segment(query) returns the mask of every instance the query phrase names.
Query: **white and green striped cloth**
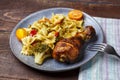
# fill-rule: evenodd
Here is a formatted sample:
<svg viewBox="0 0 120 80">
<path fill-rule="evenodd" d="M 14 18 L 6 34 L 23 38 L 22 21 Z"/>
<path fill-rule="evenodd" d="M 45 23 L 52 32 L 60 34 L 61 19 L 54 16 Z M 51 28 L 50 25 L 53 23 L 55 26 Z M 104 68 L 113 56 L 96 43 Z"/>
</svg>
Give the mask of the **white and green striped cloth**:
<svg viewBox="0 0 120 80">
<path fill-rule="evenodd" d="M 106 54 L 102 53 L 99 52 L 92 60 L 80 67 L 80 70 L 78 80 L 120 80 L 120 58 L 118 58 L 115 56 L 111 56 L 110 54 Z M 119 55 L 120 53 L 120 19 L 103 18 L 96 17 L 94 18 L 98 21 L 102 28 L 104 33 L 106 43 L 112 45 L 116 50 Z"/>
</svg>

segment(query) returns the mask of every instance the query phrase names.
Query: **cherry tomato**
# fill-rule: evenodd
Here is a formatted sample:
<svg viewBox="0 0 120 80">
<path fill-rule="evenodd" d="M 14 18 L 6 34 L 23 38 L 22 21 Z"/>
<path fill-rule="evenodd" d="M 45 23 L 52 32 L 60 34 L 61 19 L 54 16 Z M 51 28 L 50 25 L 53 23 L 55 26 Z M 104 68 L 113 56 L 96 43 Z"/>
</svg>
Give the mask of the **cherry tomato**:
<svg viewBox="0 0 120 80">
<path fill-rule="evenodd" d="M 32 31 L 31 29 L 30 35 L 33 36 L 38 32 L 36 31 L 38 30 L 34 29 Z"/>
<path fill-rule="evenodd" d="M 59 32 L 55 32 L 55 36 L 58 37 L 59 36 Z"/>
<path fill-rule="evenodd" d="M 23 38 L 27 36 L 27 32 L 24 28 L 20 28 L 16 30 L 16 37 L 19 38 L 17 39 L 21 41 L 22 39 Z"/>
<path fill-rule="evenodd" d="M 83 18 L 83 14 L 82 11 L 78 10 L 71 10 L 68 14 L 68 15 L 70 19 L 79 20 Z"/>
</svg>

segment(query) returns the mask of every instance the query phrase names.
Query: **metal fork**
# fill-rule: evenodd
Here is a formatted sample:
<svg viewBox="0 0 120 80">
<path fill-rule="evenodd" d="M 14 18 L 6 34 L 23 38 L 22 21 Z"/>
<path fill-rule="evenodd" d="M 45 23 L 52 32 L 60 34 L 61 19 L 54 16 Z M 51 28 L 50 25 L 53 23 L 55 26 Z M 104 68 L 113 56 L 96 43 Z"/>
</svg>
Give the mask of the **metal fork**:
<svg viewBox="0 0 120 80">
<path fill-rule="evenodd" d="M 87 50 L 92 51 L 98 51 L 110 54 L 115 55 L 120 58 L 120 56 L 115 50 L 112 46 L 105 43 L 100 43 L 98 44 L 90 44 L 87 48 Z"/>
</svg>

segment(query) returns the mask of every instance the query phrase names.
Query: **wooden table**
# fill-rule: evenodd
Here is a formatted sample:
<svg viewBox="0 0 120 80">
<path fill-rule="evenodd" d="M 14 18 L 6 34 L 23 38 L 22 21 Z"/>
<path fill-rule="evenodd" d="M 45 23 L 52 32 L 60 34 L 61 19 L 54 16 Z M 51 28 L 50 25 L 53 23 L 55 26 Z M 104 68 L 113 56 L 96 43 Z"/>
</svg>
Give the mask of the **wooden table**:
<svg viewBox="0 0 120 80">
<path fill-rule="evenodd" d="M 106 17 L 116 18 L 120 18 L 120 1 L 118 0 L 0 0 L 0 80 L 14 80 L 18 79 L 31 80 L 76 80 L 78 79 L 78 75 L 79 69 L 76 69 L 74 70 L 61 73 L 51 73 L 40 71 L 38 71 L 27 66 L 20 62 L 12 53 L 9 46 L 9 40 L 10 34 L 12 30 L 19 21 L 31 13 L 36 11 L 48 8 L 59 7 L 68 7 L 72 8 L 79 9 L 93 16 Z"/>
</svg>

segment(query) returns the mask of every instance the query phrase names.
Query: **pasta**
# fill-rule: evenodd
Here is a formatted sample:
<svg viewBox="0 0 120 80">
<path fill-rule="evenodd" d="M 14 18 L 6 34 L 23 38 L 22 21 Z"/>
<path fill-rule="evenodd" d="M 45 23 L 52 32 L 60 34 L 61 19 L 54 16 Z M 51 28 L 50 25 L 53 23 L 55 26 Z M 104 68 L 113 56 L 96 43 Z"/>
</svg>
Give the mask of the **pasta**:
<svg viewBox="0 0 120 80">
<path fill-rule="evenodd" d="M 83 19 L 79 20 L 73 20 L 69 18 L 69 17 L 62 14 L 52 14 L 52 17 L 49 19 L 45 17 L 44 17 L 41 19 L 36 21 L 32 24 L 28 26 L 29 27 L 24 29 L 27 31 L 28 35 L 24 38 L 22 39 L 22 43 L 23 45 L 21 53 L 25 55 L 35 55 L 34 52 L 35 51 L 31 48 L 34 46 L 31 46 L 35 44 L 33 43 L 40 42 L 42 44 L 44 44 L 48 46 L 53 50 L 56 42 L 59 38 L 69 38 L 75 36 L 78 32 L 82 32 L 83 30 Z M 31 34 L 31 30 L 34 34 L 31 37 L 30 33 Z M 58 34 L 59 32 L 59 36 L 57 36 L 55 35 L 57 31 Z"/>
</svg>

